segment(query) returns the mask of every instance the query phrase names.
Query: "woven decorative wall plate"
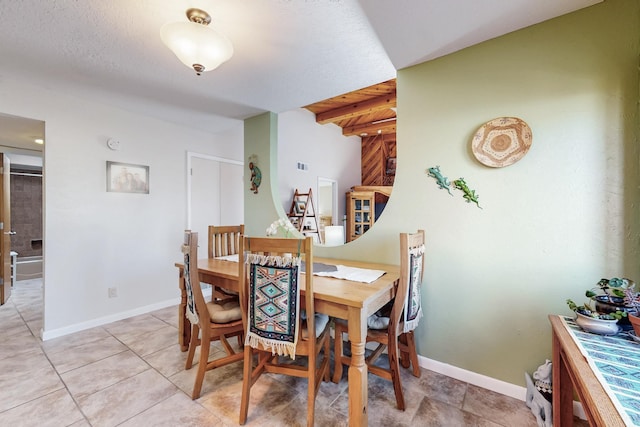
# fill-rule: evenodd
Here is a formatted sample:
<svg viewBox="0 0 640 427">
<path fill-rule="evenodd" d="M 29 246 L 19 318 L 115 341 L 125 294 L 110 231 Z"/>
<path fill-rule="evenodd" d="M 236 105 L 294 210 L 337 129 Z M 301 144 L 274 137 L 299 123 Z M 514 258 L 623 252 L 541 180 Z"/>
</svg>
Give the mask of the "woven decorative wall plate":
<svg viewBox="0 0 640 427">
<path fill-rule="evenodd" d="M 520 160 L 528 151 L 532 143 L 532 133 L 530 127 L 523 120 L 513 117 L 500 117 L 492 120 L 486 123 L 479 128 L 473 137 L 472 142 L 472 151 L 478 161 L 487 166 L 492 167 L 502 167 L 510 165 Z"/>
</svg>

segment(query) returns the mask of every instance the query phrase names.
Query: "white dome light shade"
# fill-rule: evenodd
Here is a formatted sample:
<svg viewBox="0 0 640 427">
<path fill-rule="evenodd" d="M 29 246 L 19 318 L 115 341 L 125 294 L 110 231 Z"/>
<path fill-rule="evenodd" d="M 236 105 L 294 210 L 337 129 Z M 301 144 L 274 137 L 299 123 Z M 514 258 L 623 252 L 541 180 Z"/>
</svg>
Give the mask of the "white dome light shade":
<svg viewBox="0 0 640 427">
<path fill-rule="evenodd" d="M 210 71 L 216 68 L 226 61 L 230 59 L 233 53 L 233 47 L 230 41 L 223 35 L 209 26 L 205 23 L 187 22 L 166 23 L 161 29 L 161 38 L 164 44 L 187 66 L 195 69 L 198 76 L 204 71 Z"/>
</svg>

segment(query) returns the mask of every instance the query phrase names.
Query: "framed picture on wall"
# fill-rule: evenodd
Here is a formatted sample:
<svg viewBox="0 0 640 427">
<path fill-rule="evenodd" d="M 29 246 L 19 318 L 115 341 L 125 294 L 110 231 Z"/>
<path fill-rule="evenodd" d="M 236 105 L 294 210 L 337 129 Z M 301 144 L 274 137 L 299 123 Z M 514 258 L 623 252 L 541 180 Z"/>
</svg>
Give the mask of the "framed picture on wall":
<svg viewBox="0 0 640 427">
<path fill-rule="evenodd" d="M 396 157 L 388 157 L 386 160 L 386 175 L 395 175 L 396 169 Z"/>
<path fill-rule="evenodd" d="M 107 183 L 107 192 L 138 193 L 149 194 L 149 166 L 121 163 L 118 162 L 106 161 Z"/>
</svg>

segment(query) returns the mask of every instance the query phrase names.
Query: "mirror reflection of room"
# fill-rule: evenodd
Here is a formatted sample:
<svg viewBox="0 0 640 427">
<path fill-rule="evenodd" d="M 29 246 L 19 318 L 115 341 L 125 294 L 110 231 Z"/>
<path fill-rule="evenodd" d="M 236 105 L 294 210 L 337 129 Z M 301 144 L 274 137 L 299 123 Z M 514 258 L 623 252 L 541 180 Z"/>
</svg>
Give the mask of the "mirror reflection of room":
<svg viewBox="0 0 640 427">
<path fill-rule="evenodd" d="M 317 244 L 335 246 L 355 240 L 370 230 L 383 212 L 392 190 L 396 168 L 396 83 L 395 79 L 315 103 L 296 110 L 278 114 L 278 163 L 280 196 L 285 213 L 290 215 L 295 192 L 306 193 L 312 188 L 315 214 L 295 226 L 303 234 L 312 236 Z M 300 218 L 289 218 L 296 221 Z"/>
</svg>

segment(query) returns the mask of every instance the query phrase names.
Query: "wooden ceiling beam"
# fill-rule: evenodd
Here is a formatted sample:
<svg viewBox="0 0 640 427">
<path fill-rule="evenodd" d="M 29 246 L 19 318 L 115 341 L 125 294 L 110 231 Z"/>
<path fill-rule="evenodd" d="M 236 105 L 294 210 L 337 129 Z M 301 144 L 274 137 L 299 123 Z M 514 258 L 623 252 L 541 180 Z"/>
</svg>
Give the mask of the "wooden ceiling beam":
<svg viewBox="0 0 640 427">
<path fill-rule="evenodd" d="M 396 107 L 396 90 L 391 93 L 379 96 L 378 97 L 337 108 L 324 112 L 316 114 L 316 121 L 320 124 L 325 124 L 348 119 L 355 117 L 364 115 L 372 112 Z"/>
<path fill-rule="evenodd" d="M 359 125 L 344 127 L 342 132 L 344 136 L 362 136 L 362 134 L 373 135 L 380 133 L 384 134 L 395 133 L 396 131 L 396 120 L 391 120 L 376 124 L 370 123 Z"/>
</svg>

